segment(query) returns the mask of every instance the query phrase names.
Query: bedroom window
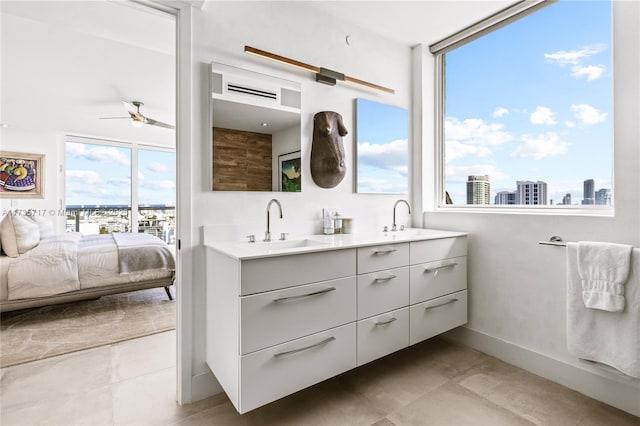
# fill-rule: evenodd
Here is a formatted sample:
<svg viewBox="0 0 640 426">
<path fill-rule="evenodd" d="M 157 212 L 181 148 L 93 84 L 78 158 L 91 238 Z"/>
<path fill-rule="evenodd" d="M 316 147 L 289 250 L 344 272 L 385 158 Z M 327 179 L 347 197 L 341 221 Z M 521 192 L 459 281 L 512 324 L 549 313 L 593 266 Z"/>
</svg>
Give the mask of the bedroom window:
<svg viewBox="0 0 640 426">
<path fill-rule="evenodd" d="M 144 232 L 160 237 L 168 243 L 175 242 L 175 154 L 173 150 L 130 144 L 125 144 L 91 140 L 90 144 L 82 138 L 68 137 L 65 147 L 65 186 L 67 230 L 91 234 L 119 232 Z"/>
<path fill-rule="evenodd" d="M 521 2 L 430 47 L 436 59 L 437 115 L 436 123 L 439 152 L 439 208 L 467 207 L 480 208 L 579 210 L 611 212 L 612 202 L 612 76 L 611 3 L 607 1 L 580 2 L 562 1 Z"/>
</svg>

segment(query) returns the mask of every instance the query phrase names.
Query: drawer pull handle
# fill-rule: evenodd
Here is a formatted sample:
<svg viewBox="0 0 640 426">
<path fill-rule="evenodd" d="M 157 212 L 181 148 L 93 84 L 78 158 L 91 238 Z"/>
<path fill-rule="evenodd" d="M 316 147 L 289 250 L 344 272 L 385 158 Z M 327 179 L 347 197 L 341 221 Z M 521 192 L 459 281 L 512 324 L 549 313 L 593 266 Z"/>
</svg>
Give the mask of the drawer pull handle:
<svg viewBox="0 0 640 426">
<path fill-rule="evenodd" d="M 375 255 L 380 254 L 388 254 L 396 251 L 398 250 L 392 247 L 389 247 L 383 250 L 375 250 L 373 254 Z"/>
<path fill-rule="evenodd" d="M 397 320 L 397 318 L 393 317 L 391 317 L 391 318 L 385 321 L 376 322 L 375 324 L 376 326 L 380 326 L 387 325 Z"/>
<path fill-rule="evenodd" d="M 336 288 L 334 287 L 330 287 L 321 290 L 306 294 L 302 295 L 295 296 L 291 296 L 274 299 L 274 302 L 282 302 L 299 299 L 314 296 L 323 294 L 336 290 Z"/>
<path fill-rule="evenodd" d="M 439 307 L 447 305 L 459 301 L 457 300 L 459 299 L 455 298 L 442 303 L 435 305 L 425 307 L 425 310 L 429 310 L 430 309 Z"/>
<path fill-rule="evenodd" d="M 435 267 L 428 267 L 424 269 L 424 272 L 432 272 L 448 268 L 452 268 L 456 266 L 458 264 L 455 262 L 453 263 L 452 263 Z"/>
<path fill-rule="evenodd" d="M 397 278 L 397 276 L 393 274 L 389 274 L 388 276 L 380 277 L 376 277 L 374 280 L 374 282 L 383 281 L 387 281 L 392 279 Z"/>
<path fill-rule="evenodd" d="M 304 347 L 274 354 L 274 357 L 280 357 L 290 355 L 311 349 L 319 346 L 324 345 L 336 339 L 336 338 L 332 336 L 328 338 L 314 344 Z"/>
</svg>

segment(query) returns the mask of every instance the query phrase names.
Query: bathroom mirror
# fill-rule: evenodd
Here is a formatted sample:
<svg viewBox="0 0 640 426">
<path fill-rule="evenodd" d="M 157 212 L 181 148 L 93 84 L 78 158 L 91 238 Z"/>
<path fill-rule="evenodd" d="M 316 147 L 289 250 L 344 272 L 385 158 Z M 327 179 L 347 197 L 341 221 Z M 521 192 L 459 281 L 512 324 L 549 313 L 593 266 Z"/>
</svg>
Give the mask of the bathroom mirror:
<svg viewBox="0 0 640 426">
<path fill-rule="evenodd" d="M 211 123 L 212 133 L 212 190 L 217 191 L 268 191 L 301 192 L 301 173 L 300 148 L 301 140 L 300 87 L 295 83 L 261 74 L 215 63 L 212 69 Z"/>
<path fill-rule="evenodd" d="M 362 193 L 408 194 L 408 111 L 402 108 L 359 98 L 356 101 L 356 169 L 355 192 Z"/>
</svg>

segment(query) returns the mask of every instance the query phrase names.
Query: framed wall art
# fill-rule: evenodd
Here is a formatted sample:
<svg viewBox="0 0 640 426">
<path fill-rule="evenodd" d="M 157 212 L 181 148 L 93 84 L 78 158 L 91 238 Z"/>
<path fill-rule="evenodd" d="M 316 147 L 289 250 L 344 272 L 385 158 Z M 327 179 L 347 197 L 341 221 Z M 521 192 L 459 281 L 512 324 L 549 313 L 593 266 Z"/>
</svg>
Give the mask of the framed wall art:
<svg viewBox="0 0 640 426">
<path fill-rule="evenodd" d="M 279 190 L 283 192 L 301 192 L 301 150 L 289 153 L 278 156 L 279 178 Z"/>
<path fill-rule="evenodd" d="M 0 151 L 0 198 L 44 198 L 44 155 L 40 154 Z"/>
</svg>

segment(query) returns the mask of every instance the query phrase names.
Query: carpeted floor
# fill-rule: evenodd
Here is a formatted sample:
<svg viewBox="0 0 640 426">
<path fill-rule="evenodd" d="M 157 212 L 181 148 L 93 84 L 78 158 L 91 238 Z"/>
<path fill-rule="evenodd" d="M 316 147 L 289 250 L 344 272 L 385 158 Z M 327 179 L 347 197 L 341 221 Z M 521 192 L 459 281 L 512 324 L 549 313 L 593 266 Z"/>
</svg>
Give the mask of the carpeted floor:
<svg viewBox="0 0 640 426">
<path fill-rule="evenodd" d="M 175 329 L 175 300 L 170 302 L 163 288 L 158 288 L 102 297 L 98 299 L 12 312 L 2 313 L 0 324 L 0 364 L 1 368 L 71 352 L 109 344 L 138 337 Z"/>
</svg>

